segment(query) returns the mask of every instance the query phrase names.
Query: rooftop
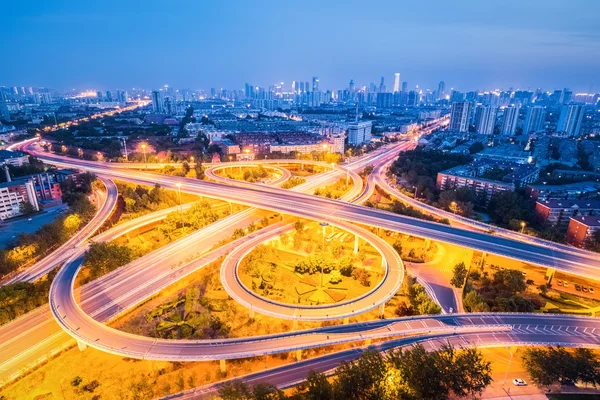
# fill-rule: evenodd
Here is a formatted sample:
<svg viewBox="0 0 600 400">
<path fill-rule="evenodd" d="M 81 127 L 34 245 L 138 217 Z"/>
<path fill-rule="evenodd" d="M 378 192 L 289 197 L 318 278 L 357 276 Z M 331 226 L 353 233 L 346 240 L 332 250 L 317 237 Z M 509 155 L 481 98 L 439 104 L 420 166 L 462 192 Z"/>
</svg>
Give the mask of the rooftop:
<svg viewBox="0 0 600 400">
<path fill-rule="evenodd" d="M 537 201 L 537 203 L 549 208 L 579 208 L 590 209 L 588 208 L 596 209 L 600 209 L 600 200 L 578 200 L 556 199 L 548 199 L 550 200 Z"/>
<path fill-rule="evenodd" d="M 580 223 L 589 227 L 600 227 L 600 216 L 585 216 L 579 215 L 581 216 L 572 217 L 570 218 Z"/>
</svg>

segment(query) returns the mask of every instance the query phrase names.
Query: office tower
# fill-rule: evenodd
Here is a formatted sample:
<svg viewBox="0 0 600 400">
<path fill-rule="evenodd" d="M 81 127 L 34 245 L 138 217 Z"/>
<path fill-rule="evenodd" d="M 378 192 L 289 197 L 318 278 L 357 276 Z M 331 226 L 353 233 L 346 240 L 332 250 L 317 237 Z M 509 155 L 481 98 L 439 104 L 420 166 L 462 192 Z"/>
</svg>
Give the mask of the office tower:
<svg viewBox="0 0 600 400">
<path fill-rule="evenodd" d="M 483 105 L 476 108 L 475 117 L 475 124 L 477 128 L 477 133 L 487 135 L 492 135 L 494 132 L 495 123 L 496 123 L 497 108 L 492 106 Z"/>
<path fill-rule="evenodd" d="M 352 122 L 348 125 L 348 143 L 352 145 L 358 145 L 370 142 L 371 138 L 372 122 L 370 121 L 360 122 L 356 121 Z"/>
<path fill-rule="evenodd" d="M 394 84 L 393 91 L 394 93 L 398 93 L 400 90 L 400 73 L 395 73 Z"/>
<path fill-rule="evenodd" d="M 577 137 L 581 134 L 581 129 L 584 113 L 584 109 L 583 105 L 572 104 L 570 105 L 564 105 L 559 118 L 557 127 L 557 131 L 567 136 L 572 136 Z"/>
<path fill-rule="evenodd" d="M 353 79 L 351 79 L 349 83 L 348 91 L 351 93 L 354 93 L 355 89 L 355 85 Z"/>
<path fill-rule="evenodd" d="M 98 102 L 104 101 L 103 100 L 103 93 L 101 91 L 97 91 L 97 96 Z"/>
<path fill-rule="evenodd" d="M 517 126 L 519 115 L 520 107 L 516 106 L 513 106 L 505 108 L 504 113 L 504 117 L 501 131 L 501 135 L 514 136 Z"/>
<path fill-rule="evenodd" d="M 406 93 L 407 91 L 407 82 L 402 82 L 402 93 Z"/>
<path fill-rule="evenodd" d="M 51 104 L 53 101 L 51 93 L 45 92 L 46 93 L 42 93 L 41 102 L 41 104 Z"/>
<path fill-rule="evenodd" d="M 108 91 L 106 91 L 106 100 L 107 102 L 111 102 L 113 101 L 112 92 Z"/>
<path fill-rule="evenodd" d="M 545 108 L 542 106 L 535 106 L 528 109 L 526 118 L 525 123 L 523 127 L 523 134 L 527 135 L 531 133 L 537 132 L 542 130 L 545 118 Z"/>
<path fill-rule="evenodd" d="M 318 77 L 313 77 L 312 80 L 312 91 L 314 92 L 318 92 L 319 90 L 319 81 Z"/>
<path fill-rule="evenodd" d="M 377 107 L 380 108 L 388 108 L 392 107 L 393 98 L 393 94 L 391 93 L 377 93 L 376 102 Z"/>
<path fill-rule="evenodd" d="M 472 111 L 472 103 L 462 101 L 464 102 L 456 102 L 452 103 L 451 110 L 451 114 L 449 127 L 449 131 L 464 132 L 468 132 Z"/>
<path fill-rule="evenodd" d="M 562 104 L 568 104 L 572 99 L 572 95 L 573 95 L 572 91 L 567 88 L 565 88 L 562 92 L 562 94 L 560 102 Z"/>
<path fill-rule="evenodd" d="M 163 113 L 164 109 L 164 101 L 162 92 L 160 91 L 154 90 L 156 91 L 152 91 L 152 100 L 153 112 L 156 113 Z"/>
<path fill-rule="evenodd" d="M 445 92 L 445 83 L 444 81 L 440 81 L 438 87 L 437 95 L 437 99 L 440 100 L 444 98 Z"/>
<path fill-rule="evenodd" d="M 381 77 L 380 85 L 379 88 L 379 92 L 381 93 L 385 92 L 385 90 L 384 77 Z"/>
<path fill-rule="evenodd" d="M 311 91 L 310 90 L 309 82 L 305 82 L 305 91 L 307 92 Z"/>
</svg>

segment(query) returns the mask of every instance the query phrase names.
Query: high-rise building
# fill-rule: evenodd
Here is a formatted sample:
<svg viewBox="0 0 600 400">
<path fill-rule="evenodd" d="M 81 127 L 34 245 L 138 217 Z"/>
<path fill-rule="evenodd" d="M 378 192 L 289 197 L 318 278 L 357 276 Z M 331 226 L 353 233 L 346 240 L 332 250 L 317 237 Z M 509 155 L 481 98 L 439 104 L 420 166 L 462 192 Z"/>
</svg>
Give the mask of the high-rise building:
<svg viewBox="0 0 600 400">
<path fill-rule="evenodd" d="M 504 109 L 504 117 L 501 131 L 501 135 L 514 136 L 517 126 L 519 115 L 520 107 L 516 106 L 511 106 Z"/>
<path fill-rule="evenodd" d="M 107 90 L 106 93 L 106 101 L 108 102 L 112 102 L 113 100 L 112 92 Z"/>
<path fill-rule="evenodd" d="M 379 92 L 382 93 L 386 91 L 386 89 L 384 81 L 384 77 L 381 77 L 380 85 L 379 88 Z"/>
<path fill-rule="evenodd" d="M 357 121 L 351 122 L 348 126 L 348 143 L 352 145 L 358 145 L 370 142 L 371 138 L 372 122 L 368 121 L 362 122 Z"/>
<path fill-rule="evenodd" d="M 393 99 L 393 94 L 391 93 L 377 93 L 376 102 L 377 107 L 380 108 L 388 108 L 392 107 Z"/>
<path fill-rule="evenodd" d="M 475 120 L 477 129 L 477 133 L 487 135 L 491 135 L 494 133 L 494 129 L 496 122 L 497 108 L 492 106 L 483 105 L 476 108 L 475 116 Z"/>
<path fill-rule="evenodd" d="M 558 122 L 557 127 L 557 131 L 567 136 L 578 137 L 581 133 L 581 128 L 583 120 L 584 113 L 584 109 L 583 105 L 573 104 L 568 105 L 563 105 L 561 113 Z"/>
<path fill-rule="evenodd" d="M 164 111 L 164 101 L 163 94 L 161 91 L 155 90 L 156 91 L 152 91 L 152 105 L 154 113 L 163 113 Z"/>
<path fill-rule="evenodd" d="M 354 93 L 355 89 L 355 84 L 352 78 L 349 83 L 348 89 L 351 94 Z"/>
<path fill-rule="evenodd" d="M 537 132 L 543 129 L 543 126 L 545 118 L 545 108 L 542 106 L 535 106 L 529 108 L 527 112 L 526 119 L 523 128 L 523 134 L 527 135 L 531 133 Z"/>
<path fill-rule="evenodd" d="M 318 77 L 313 77 L 312 80 L 312 91 L 314 92 L 318 92 L 319 90 L 319 81 Z"/>
<path fill-rule="evenodd" d="M 102 102 L 103 100 L 103 93 L 101 91 L 97 91 L 97 95 L 96 93 L 98 101 L 98 102 Z"/>
<path fill-rule="evenodd" d="M 445 94 L 445 83 L 444 81 L 440 81 L 438 87 L 437 95 L 437 99 L 440 100 L 444 98 Z"/>
<path fill-rule="evenodd" d="M 400 73 L 395 73 L 394 82 L 393 92 L 396 93 L 398 93 L 400 90 Z"/>
<path fill-rule="evenodd" d="M 463 132 L 468 132 L 470 120 L 471 120 L 472 108 L 473 107 L 471 102 L 456 102 L 452 103 L 451 109 L 451 113 L 450 122 L 448 130 L 450 131 Z"/>
<path fill-rule="evenodd" d="M 407 91 L 407 82 L 402 82 L 402 93 L 406 93 Z"/>
</svg>

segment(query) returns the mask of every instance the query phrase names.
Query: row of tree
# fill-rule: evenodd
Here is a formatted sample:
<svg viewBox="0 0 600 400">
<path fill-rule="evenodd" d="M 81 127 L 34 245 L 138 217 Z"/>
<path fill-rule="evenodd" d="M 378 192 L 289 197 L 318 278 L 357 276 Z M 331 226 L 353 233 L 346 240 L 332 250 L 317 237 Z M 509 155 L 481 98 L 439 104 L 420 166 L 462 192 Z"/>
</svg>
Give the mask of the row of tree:
<svg viewBox="0 0 600 400">
<path fill-rule="evenodd" d="M 337 399 L 354 400 L 385 400 L 389 399 L 416 400 L 440 400 L 452 397 L 465 398 L 478 396 L 492 381 L 490 363 L 484 359 L 477 349 L 456 349 L 449 345 L 444 345 L 439 351 L 427 352 L 421 344 L 413 347 L 394 349 L 384 354 L 374 351 L 366 351 L 354 362 L 343 362 L 336 370 L 335 376 L 329 379 L 324 374 L 313 372 L 309 373 L 306 382 L 299 386 L 294 394 L 287 396 L 271 384 L 258 384 L 251 387 L 240 381 L 227 382 L 220 391 L 220 397 L 224 400 L 257 399 L 331 400 Z"/>
</svg>

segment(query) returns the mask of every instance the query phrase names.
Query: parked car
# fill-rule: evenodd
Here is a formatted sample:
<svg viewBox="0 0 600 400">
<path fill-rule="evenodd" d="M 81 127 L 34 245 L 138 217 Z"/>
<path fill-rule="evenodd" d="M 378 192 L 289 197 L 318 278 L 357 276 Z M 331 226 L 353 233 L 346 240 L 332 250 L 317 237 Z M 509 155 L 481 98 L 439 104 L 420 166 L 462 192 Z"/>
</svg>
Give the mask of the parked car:
<svg viewBox="0 0 600 400">
<path fill-rule="evenodd" d="M 513 378 L 513 384 L 516 386 L 527 386 L 527 384 L 525 380 L 519 378 L 515 378 L 514 380 Z"/>
<path fill-rule="evenodd" d="M 557 280 L 557 285 L 559 286 L 563 286 L 563 282 L 561 280 Z"/>
<path fill-rule="evenodd" d="M 588 288 L 584 286 L 583 285 L 582 290 L 583 292 L 587 293 L 588 292 Z"/>
<path fill-rule="evenodd" d="M 581 291 L 581 286 L 577 284 L 576 283 L 575 287 L 577 291 Z"/>
<path fill-rule="evenodd" d="M 589 289 L 589 293 L 592 294 L 594 294 L 595 293 L 593 288 L 591 286 Z"/>
<path fill-rule="evenodd" d="M 565 280 L 563 286 L 566 287 L 568 287 L 568 282 L 566 281 Z"/>
</svg>

